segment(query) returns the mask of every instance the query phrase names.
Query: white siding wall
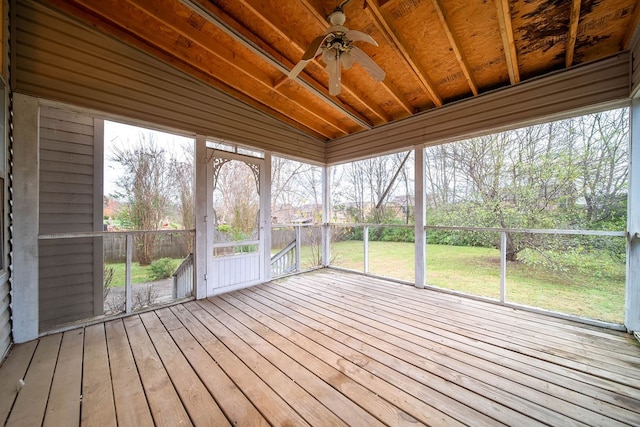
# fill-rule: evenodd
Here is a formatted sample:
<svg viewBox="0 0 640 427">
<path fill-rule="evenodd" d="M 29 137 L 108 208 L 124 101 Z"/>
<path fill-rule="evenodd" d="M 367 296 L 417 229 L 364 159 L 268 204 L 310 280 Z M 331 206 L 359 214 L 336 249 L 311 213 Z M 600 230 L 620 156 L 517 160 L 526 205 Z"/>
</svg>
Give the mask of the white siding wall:
<svg viewBox="0 0 640 427">
<path fill-rule="evenodd" d="M 514 86 L 478 96 L 470 100 L 452 104 L 364 132 L 343 137 L 327 143 L 327 163 L 335 164 L 406 149 L 413 145 L 423 144 L 429 146 L 539 123 L 554 119 L 564 118 L 592 111 L 602 110 L 604 106 L 610 107 L 628 105 L 629 101 L 631 55 L 627 52 L 598 62 L 580 66 L 570 70 L 525 82 Z"/>
<path fill-rule="evenodd" d="M 145 53 L 105 35 L 40 4 L 27 0 L 16 2 L 16 17 L 14 26 L 13 73 L 14 90 L 26 94 L 186 131 L 223 139 L 316 162 L 324 162 L 324 142 L 276 119 L 213 88 Z"/>
<path fill-rule="evenodd" d="M 11 342 L 11 327 L 10 304 L 10 289 L 7 272 L 3 272 L 0 278 L 0 361 L 7 350 Z"/>
<path fill-rule="evenodd" d="M 39 231 L 41 235 L 72 232 L 102 231 L 101 203 L 96 204 L 96 198 L 102 199 L 102 189 L 94 184 L 95 164 L 100 165 L 103 160 L 95 156 L 96 151 L 101 154 L 102 128 L 99 120 L 97 127 L 94 118 L 43 106 L 40 117 L 40 158 Z M 39 240 L 39 318 L 41 331 L 62 323 L 91 317 L 102 313 L 102 244 L 101 238 L 75 238 L 67 239 Z M 93 137 L 96 131 L 100 134 Z"/>
</svg>

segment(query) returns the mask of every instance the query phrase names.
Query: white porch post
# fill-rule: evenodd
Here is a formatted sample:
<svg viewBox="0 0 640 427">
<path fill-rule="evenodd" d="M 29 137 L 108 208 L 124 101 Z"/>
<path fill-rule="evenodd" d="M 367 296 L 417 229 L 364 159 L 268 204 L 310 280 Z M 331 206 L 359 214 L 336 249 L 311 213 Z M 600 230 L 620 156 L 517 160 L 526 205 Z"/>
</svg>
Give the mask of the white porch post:
<svg viewBox="0 0 640 427">
<path fill-rule="evenodd" d="M 425 232 L 426 220 L 425 187 L 424 183 L 425 177 L 425 162 L 424 149 L 421 145 L 414 147 L 414 178 L 415 210 L 414 214 L 415 230 L 415 286 L 419 288 L 424 288 L 426 281 L 426 236 Z"/>
<path fill-rule="evenodd" d="M 625 327 L 630 331 L 640 331 L 640 204 L 640 99 L 634 98 L 631 103 L 630 115 L 629 174 L 628 197 L 628 222 L 627 227 L 629 235 L 627 247 L 627 265 L 625 305 Z"/>
<path fill-rule="evenodd" d="M 206 220 L 207 212 L 207 176 L 206 153 L 206 137 L 202 135 L 197 135 L 195 142 L 195 174 L 194 185 L 195 207 L 195 248 L 194 252 L 195 264 L 195 287 L 194 285 L 195 298 L 199 299 L 206 298 L 207 294 L 207 283 L 205 278 L 207 271 L 207 224 Z"/>
<path fill-rule="evenodd" d="M 38 273 L 39 193 L 39 101 L 35 98 L 15 93 L 13 103 L 14 116 L 13 193 L 13 237 L 12 242 L 13 246 L 12 295 L 13 342 L 20 343 L 38 338 L 39 327 L 39 277 Z"/>
<path fill-rule="evenodd" d="M 262 244 L 264 265 L 263 270 L 263 282 L 271 281 L 271 193 L 271 152 L 265 152 L 263 168 L 260 172 L 260 210 L 262 214 L 262 223 L 260 227 L 260 240 Z"/>
<path fill-rule="evenodd" d="M 322 170 L 322 196 L 323 200 L 322 213 L 322 264 L 325 268 L 330 265 L 331 251 L 330 252 L 331 234 L 331 228 L 329 224 L 331 219 L 330 217 L 331 209 L 331 193 L 330 184 L 331 186 L 330 177 L 331 167 L 325 165 Z"/>
</svg>

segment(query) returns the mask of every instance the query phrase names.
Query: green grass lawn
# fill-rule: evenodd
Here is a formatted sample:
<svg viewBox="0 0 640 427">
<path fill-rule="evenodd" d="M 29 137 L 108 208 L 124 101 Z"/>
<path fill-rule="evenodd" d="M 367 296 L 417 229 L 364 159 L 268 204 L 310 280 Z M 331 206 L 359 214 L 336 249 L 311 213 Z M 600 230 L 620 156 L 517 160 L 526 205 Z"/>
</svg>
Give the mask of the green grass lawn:
<svg viewBox="0 0 640 427">
<path fill-rule="evenodd" d="M 141 266 L 136 261 L 132 265 L 131 272 L 132 276 L 131 281 L 133 283 L 142 283 L 151 281 L 151 270 L 150 266 Z M 105 264 L 105 268 L 113 268 L 114 272 L 112 281 L 111 282 L 111 286 L 119 287 L 125 285 L 125 263 L 109 263 Z"/>
<path fill-rule="evenodd" d="M 609 322 L 622 323 L 624 319 L 625 268 L 624 263 L 612 266 L 620 271 L 614 277 L 598 277 L 585 271 L 572 271 L 570 276 L 549 271 L 542 267 L 515 262 L 507 265 L 507 301 Z M 500 264 L 499 251 L 495 249 L 439 245 L 427 245 L 427 283 L 430 285 L 498 299 L 500 295 Z M 409 281 L 414 281 L 414 243 L 373 241 L 369 243 L 369 273 Z M 364 268 L 363 241 L 346 241 L 332 244 L 332 265 L 360 271 Z M 150 265 L 142 267 L 135 262 L 132 266 L 132 283 L 152 282 Z M 125 263 L 106 264 L 115 270 L 111 286 L 125 286 Z M 303 247 L 301 253 L 303 269 L 316 265 L 309 247 Z"/>
<path fill-rule="evenodd" d="M 131 274 L 132 274 L 131 281 L 132 284 L 151 282 L 154 281 L 152 271 L 150 265 L 144 266 L 140 266 L 138 262 L 132 263 Z M 113 278 L 111 282 L 111 286 L 118 287 L 125 286 L 125 263 L 107 263 L 104 268 L 113 268 Z M 173 259 L 173 266 L 178 266 L 184 260 L 180 259 Z"/>
<path fill-rule="evenodd" d="M 624 319 L 624 262 L 614 267 L 620 270 L 616 277 L 597 277 L 591 274 L 575 271 L 565 275 L 516 262 L 507 264 L 507 297 L 508 301 L 610 322 L 622 323 Z M 499 251 L 495 249 L 438 245 L 427 245 L 427 283 L 430 285 L 498 299 L 500 295 L 500 264 Z M 414 244 L 409 242 L 369 242 L 369 273 L 410 281 L 414 279 Z M 362 241 L 348 241 L 333 244 L 332 249 L 332 265 L 363 271 L 364 259 Z"/>
</svg>

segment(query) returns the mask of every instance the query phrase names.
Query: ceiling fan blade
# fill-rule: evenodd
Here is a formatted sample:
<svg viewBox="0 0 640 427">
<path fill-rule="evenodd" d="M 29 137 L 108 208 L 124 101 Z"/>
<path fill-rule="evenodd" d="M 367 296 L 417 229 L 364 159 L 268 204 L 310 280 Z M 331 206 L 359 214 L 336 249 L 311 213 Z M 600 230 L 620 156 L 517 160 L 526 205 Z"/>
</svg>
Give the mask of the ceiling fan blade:
<svg viewBox="0 0 640 427">
<path fill-rule="evenodd" d="M 360 31 L 354 30 L 350 30 L 346 32 L 346 36 L 349 40 L 354 41 L 362 41 L 367 42 L 374 45 L 374 46 L 378 46 L 378 44 L 370 35 Z"/>
<path fill-rule="evenodd" d="M 339 58 L 335 58 L 327 62 L 326 65 L 327 70 L 329 73 L 329 94 L 335 96 L 339 94 L 341 90 L 341 64 Z"/>
<path fill-rule="evenodd" d="M 315 38 L 304 53 L 302 58 L 294 67 L 289 73 L 288 76 L 289 79 L 295 79 L 308 63 L 321 53 L 322 50 L 321 45 L 330 34 L 325 34 Z"/>
<path fill-rule="evenodd" d="M 292 68 L 288 75 L 289 80 L 290 79 L 295 79 L 298 75 L 311 60 L 301 60 Z"/>
<path fill-rule="evenodd" d="M 301 60 L 310 60 L 316 57 L 320 53 L 321 49 L 320 47 L 325 40 L 329 36 L 326 34 L 317 37 L 313 40 L 303 55 Z"/>
<path fill-rule="evenodd" d="M 365 53 L 360 49 L 354 46 L 351 46 L 350 53 L 354 59 L 362 65 L 376 81 L 382 81 L 385 79 L 386 75 L 385 71 L 380 67 Z"/>
</svg>

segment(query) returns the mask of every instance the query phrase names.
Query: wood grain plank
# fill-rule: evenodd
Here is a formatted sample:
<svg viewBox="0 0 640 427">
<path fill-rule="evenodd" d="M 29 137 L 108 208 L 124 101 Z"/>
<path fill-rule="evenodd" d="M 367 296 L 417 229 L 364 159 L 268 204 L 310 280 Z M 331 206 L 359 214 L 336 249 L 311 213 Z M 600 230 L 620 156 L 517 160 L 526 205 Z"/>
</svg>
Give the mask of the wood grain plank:
<svg viewBox="0 0 640 427">
<path fill-rule="evenodd" d="M 272 329 L 269 329 L 253 319 L 251 315 L 245 313 L 243 309 L 229 304 L 224 297 L 208 300 L 221 310 L 228 314 L 224 316 L 225 320 L 232 318 L 236 321 L 224 321 L 228 325 L 234 322 L 236 329 L 245 328 L 239 335 L 254 348 L 261 348 L 263 356 L 289 376 L 344 421 L 347 425 L 383 425 L 375 418 L 341 393 L 337 393 L 333 385 L 325 382 L 325 378 L 337 377 L 347 379 L 338 369 L 328 369 L 328 377 L 320 376 L 310 368 L 319 362 L 314 355 L 306 351 L 295 351 L 296 346 Z M 394 423 L 400 425 L 403 420 L 401 411 L 394 411 L 396 416 Z M 295 354 L 289 354 L 286 349 L 293 350 Z M 384 409 L 390 410 L 388 404 Z M 406 417 L 404 422 L 412 418 Z"/>
<path fill-rule="evenodd" d="M 231 425 L 211 395 L 191 367 L 154 312 L 147 312 L 139 315 L 163 363 L 165 368 L 191 419 L 195 425 L 210 425 L 220 426 Z"/>
<path fill-rule="evenodd" d="M 380 336 L 380 326 L 374 322 L 364 325 L 352 324 L 336 311 L 334 317 L 329 310 L 318 309 L 315 303 L 308 304 L 302 303 L 297 299 L 294 305 L 283 296 L 285 306 L 309 317 L 317 322 L 321 320 L 326 326 L 323 333 L 353 348 L 359 349 L 371 357 L 386 360 L 377 355 L 381 350 L 393 356 L 385 362 L 391 367 L 437 387 L 444 392 L 449 388 L 448 383 L 460 385 L 478 395 L 475 399 L 466 392 L 449 391 L 449 393 L 469 405 L 478 408 L 484 408 L 483 412 L 509 423 L 524 416 L 534 418 L 541 422 L 551 418 L 570 423 L 563 414 L 564 411 L 587 415 L 597 418 L 598 416 L 563 401 L 563 397 L 570 396 L 588 408 L 601 404 L 596 399 L 589 399 L 571 390 L 542 381 L 538 381 L 532 384 L 528 375 L 500 367 L 468 354 L 437 339 L 430 341 L 416 339 L 400 330 L 394 332 L 390 329 Z M 634 415 L 627 411 L 626 415 L 614 405 L 603 405 L 602 412 L 619 414 L 622 419 L 633 419 Z M 422 373 L 412 371 L 411 365 L 442 378 L 445 382 L 431 380 Z M 541 407 L 538 402 L 547 400 L 554 391 L 560 400 L 551 400 L 547 407 Z M 481 403 L 485 397 L 500 403 Z M 307 326 L 316 330 L 317 325 L 312 322 Z M 612 420 L 606 418 L 607 423 L 616 424 Z M 523 423 L 529 425 L 535 421 L 530 420 Z M 502 404 L 508 408 L 501 408 Z M 515 415 L 509 411 L 516 411 Z"/>
<path fill-rule="evenodd" d="M 543 397 L 552 389 L 556 391 L 556 400 L 552 400 L 550 406 L 560 412 L 579 418 L 597 419 L 602 414 L 623 420 L 635 419 L 639 416 L 631 410 L 623 409 L 618 410 L 615 406 L 622 405 L 633 408 L 638 406 L 637 389 L 626 388 L 620 391 L 620 385 L 613 385 L 612 391 L 601 390 L 597 387 L 592 387 L 589 381 L 597 384 L 607 380 L 596 377 L 582 376 L 581 381 L 572 381 L 570 371 L 559 369 L 554 375 L 548 372 L 554 369 L 555 365 L 517 354 L 505 352 L 474 340 L 452 334 L 443 336 L 439 330 L 432 328 L 420 330 L 410 326 L 401 326 L 417 324 L 412 321 L 399 324 L 380 315 L 381 309 L 369 307 L 358 311 L 350 302 L 346 304 L 353 313 L 341 312 L 339 308 L 331 308 L 331 300 L 335 301 L 335 297 L 327 296 L 309 300 L 310 307 L 323 307 L 327 310 L 333 310 L 337 319 L 341 319 L 346 316 L 361 324 L 358 328 L 363 329 L 372 326 L 387 333 L 386 337 L 398 337 L 406 348 L 415 343 L 425 348 L 414 350 L 419 354 L 430 354 L 436 351 L 446 355 L 456 354 L 457 360 L 451 362 L 452 366 L 459 366 L 459 363 L 484 363 L 485 368 L 497 369 L 498 378 L 512 376 L 509 370 L 501 372 L 500 366 L 519 371 L 527 386 L 539 389 Z M 594 398 L 604 399 L 606 403 L 582 396 L 586 389 Z M 288 295 L 295 294 L 295 299 L 299 304 L 300 294 L 291 288 Z M 571 395 L 570 402 L 577 401 L 580 405 L 572 403 L 563 403 L 563 399 Z M 567 383 L 572 384 L 574 389 L 567 389 Z M 545 381 L 537 381 L 536 376 Z M 606 418 L 606 423 L 614 423 Z M 316 296 L 319 292 L 311 290 Z M 368 316 L 372 311 L 377 314 Z M 541 401 L 539 395 L 535 401 Z M 432 334 L 429 330 L 438 331 Z M 327 293 L 323 287 L 323 294 Z M 491 362 L 486 364 L 485 359 Z M 468 359 L 473 355 L 473 360 Z M 397 303 L 402 306 L 402 302 Z"/>
<path fill-rule="evenodd" d="M 28 368 L 38 344 L 38 340 L 34 340 L 26 343 L 16 345 L 11 349 L 6 358 L 0 366 L 0 424 L 3 425 L 9 416 L 11 409 L 19 392 L 19 380 L 24 379 Z"/>
<path fill-rule="evenodd" d="M 242 425 L 265 426 L 270 425 L 266 420 L 249 400 L 202 347 L 169 309 L 165 308 L 155 311 L 165 327 L 193 368 L 216 401 L 232 425 Z"/>
<path fill-rule="evenodd" d="M 188 426 L 192 423 L 151 341 L 138 315 L 124 318 L 124 323 L 133 355 L 155 424 L 163 426 Z"/>
<path fill-rule="evenodd" d="M 226 345 L 247 364 L 252 367 L 259 376 L 269 383 L 271 387 L 290 403 L 293 408 L 312 425 L 320 425 L 324 423 L 332 425 L 346 425 L 336 415 L 323 405 L 310 393 L 271 363 L 268 358 L 262 353 L 267 350 L 264 343 L 252 345 L 246 341 L 248 336 L 231 317 L 219 310 L 209 300 L 199 301 L 200 306 L 206 311 L 211 314 L 210 321 L 225 327 L 215 329 L 216 336 Z"/>
<path fill-rule="evenodd" d="M 430 314 L 433 310 L 443 309 L 442 305 L 434 306 L 432 301 L 421 298 L 412 298 L 407 301 L 406 308 L 401 311 L 396 310 L 396 303 L 390 303 L 390 294 L 382 288 L 371 286 L 367 290 L 352 288 L 353 298 L 357 299 L 364 298 L 377 302 L 394 312 L 403 314 L 417 322 L 426 322 L 430 325 L 475 339 L 480 339 L 497 346 L 502 344 L 505 348 L 519 350 L 521 345 L 524 353 L 540 352 L 534 357 L 543 357 L 539 354 L 549 354 L 550 358 L 561 356 L 564 363 L 554 359 L 554 363 L 560 365 L 565 364 L 573 369 L 580 369 L 591 374 L 595 370 L 603 368 L 612 373 L 619 373 L 614 378 L 632 381 L 632 378 L 640 378 L 640 373 L 629 372 L 629 368 L 633 367 L 637 362 L 637 354 L 621 354 L 617 351 L 612 351 L 601 338 L 599 344 L 592 347 L 584 340 L 576 341 L 575 333 L 563 334 L 555 329 L 549 329 L 535 322 L 520 322 L 518 327 L 512 327 L 514 315 L 508 316 L 512 309 L 504 310 L 500 313 L 492 312 L 489 317 L 486 313 L 488 308 L 478 307 L 466 307 L 462 312 L 454 303 L 436 317 Z M 479 335 L 476 326 L 479 319 L 483 319 L 484 327 Z M 332 284 L 325 284 L 339 293 L 342 289 Z M 506 333 L 512 338 L 507 342 L 503 339 Z M 520 333 L 524 329 L 529 330 L 526 334 Z M 420 294 L 412 291 L 414 295 Z"/>
<path fill-rule="evenodd" d="M 10 415 L 5 426 L 22 426 L 41 425 L 43 420 L 53 377 L 62 335 L 61 333 L 40 338 L 32 360 L 28 370 L 24 378 L 24 385 L 18 395 Z"/>
<path fill-rule="evenodd" d="M 187 303 L 187 304 L 170 307 L 172 312 L 187 328 L 198 342 L 252 402 L 271 425 L 310 425 L 260 377 L 253 372 L 243 361 L 220 341 L 206 326 L 209 322 L 210 315 L 195 303 Z"/>
<path fill-rule="evenodd" d="M 63 335 L 56 367 L 44 420 L 43 426 L 79 426 L 82 385 L 82 369 L 84 334 L 83 328 L 70 331 L 66 331 Z"/>
<path fill-rule="evenodd" d="M 108 426 L 116 424 L 116 417 L 114 399 L 112 390 L 111 379 L 104 324 L 97 324 L 85 328 L 85 336 L 83 366 L 81 425 L 91 426 L 96 425 Z"/>
<path fill-rule="evenodd" d="M 436 316 L 430 314 L 435 310 L 443 309 L 442 305 L 435 304 L 432 298 L 407 298 L 407 307 L 401 311 L 395 310 L 397 303 L 393 301 L 393 294 L 386 289 L 373 285 L 366 290 L 360 287 L 352 287 L 349 294 L 356 298 L 365 298 L 369 301 L 378 303 L 392 311 L 403 313 L 419 322 L 428 321 L 430 325 L 438 322 L 438 326 L 458 334 L 477 333 L 476 322 L 482 318 L 484 327 L 481 333 L 489 339 L 501 340 L 507 334 L 514 337 L 508 343 L 516 343 L 530 349 L 545 352 L 550 352 L 550 344 L 555 344 L 553 351 L 561 353 L 566 359 L 588 364 L 594 367 L 602 367 L 609 364 L 616 365 L 606 368 L 613 372 L 626 373 L 637 359 L 637 355 L 626 355 L 613 351 L 600 340 L 600 346 L 590 347 L 583 338 L 580 342 L 571 334 L 563 334 L 555 329 L 546 327 L 535 322 L 519 322 L 518 327 L 513 326 L 513 316 L 508 316 L 512 309 L 500 313 L 492 312 L 490 316 L 487 315 L 487 308 L 477 307 L 465 307 L 464 311 L 460 310 L 455 304 L 448 306 L 446 310 Z M 342 288 L 334 283 L 326 285 L 340 293 Z M 528 330 L 527 334 L 520 333 L 523 329 Z M 640 374 L 630 374 L 636 377 Z M 408 294 L 417 294 L 413 291 Z"/>
<path fill-rule="evenodd" d="M 434 369 L 435 373 L 426 368 L 422 353 L 409 355 L 403 360 L 389 343 L 384 343 L 377 348 L 367 342 L 376 340 L 376 336 L 364 333 L 360 335 L 354 334 L 355 328 L 348 323 L 333 322 L 324 316 L 314 316 L 313 312 L 292 309 L 260 296 L 252 290 L 243 297 L 239 299 L 299 333 L 294 341 L 304 347 L 317 343 L 345 358 L 352 357 L 354 361 L 394 384 L 424 401 L 425 405 L 432 405 L 446 413 L 465 417 L 465 411 L 454 407 L 462 402 L 467 406 L 494 419 L 489 419 L 479 416 L 468 410 L 467 417 L 477 425 L 484 422 L 488 425 L 499 423 L 524 423 L 535 426 L 536 421 L 512 409 L 500 399 L 490 399 L 484 396 L 491 396 L 496 390 L 481 383 L 471 380 L 461 381 L 457 372 L 446 375 L 448 367 L 431 365 Z M 403 381 L 403 377 L 412 379 Z"/>
<path fill-rule="evenodd" d="M 115 406 L 118 424 L 122 425 L 141 426 L 153 425 L 153 419 L 146 398 L 124 327 L 121 319 L 105 323 L 105 328 L 113 388 Z"/>
</svg>

